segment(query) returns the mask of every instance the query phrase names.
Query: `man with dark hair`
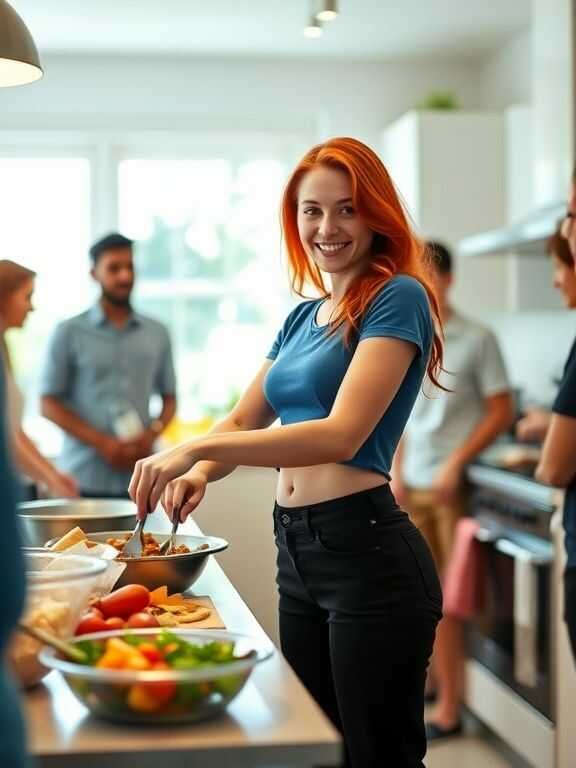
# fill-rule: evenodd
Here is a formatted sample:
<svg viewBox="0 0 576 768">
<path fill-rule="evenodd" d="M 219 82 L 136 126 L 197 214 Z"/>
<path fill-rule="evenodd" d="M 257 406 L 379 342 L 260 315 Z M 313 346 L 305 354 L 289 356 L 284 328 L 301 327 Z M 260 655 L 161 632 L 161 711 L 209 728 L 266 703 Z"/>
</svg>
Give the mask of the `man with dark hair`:
<svg viewBox="0 0 576 768">
<path fill-rule="evenodd" d="M 176 406 L 174 370 L 169 336 L 163 324 L 133 311 L 131 304 L 134 276 L 132 241 L 119 233 L 112 233 L 94 243 L 90 250 L 92 266 L 91 275 L 100 287 L 100 299 L 89 310 L 60 324 L 56 329 L 48 349 L 41 385 L 42 414 L 64 430 L 65 440 L 60 464 L 75 477 L 84 496 L 104 497 L 125 496 L 135 462 L 151 453 L 154 441 L 173 417 Z M 148 408 L 153 393 L 162 396 L 162 411 L 153 419 Z"/>
<path fill-rule="evenodd" d="M 392 487 L 399 504 L 404 507 L 427 540 L 442 578 L 452 551 L 456 524 L 464 509 L 462 487 L 466 466 L 500 434 L 512 424 L 513 405 L 504 363 L 495 336 L 487 328 L 454 310 L 449 297 L 453 279 L 451 252 L 441 243 L 430 241 L 427 245 L 430 267 L 430 275 L 435 285 L 444 331 L 444 371 L 440 382 L 449 390 L 422 391 L 417 399 L 394 459 L 392 470 Z M 449 615 L 439 624 L 431 669 L 431 679 L 437 688 L 437 705 L 431 721 L 427 725 L 427 736 L 431 740 L 461 732 L 459 676 L 463 650 L 460 644 L 460 626 Z"/>
</svg>

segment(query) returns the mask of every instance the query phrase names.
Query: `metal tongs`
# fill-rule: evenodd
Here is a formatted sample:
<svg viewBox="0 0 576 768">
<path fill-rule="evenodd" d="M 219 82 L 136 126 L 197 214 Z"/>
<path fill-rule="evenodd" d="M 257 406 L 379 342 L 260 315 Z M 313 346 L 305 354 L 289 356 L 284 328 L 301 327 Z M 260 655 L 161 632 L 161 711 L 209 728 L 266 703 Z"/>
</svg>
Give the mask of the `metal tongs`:
<svg viewBox="0 0 576 768">
<path fill-rule="evenodd" d="M 142 557 L 145 542 L 143 530 L 149 511 L 148 506 L 145 517 L 138 520 L 134 530 L 124 546 L 122 552 L 122 557 Z"/>
<path fill-rule="evenodd" d="M 160 555 L 166 555 L 171 553 L 175 545 L 175 537 L 180 521 L 180 506 L 174 506 L 172 514 L 172 529 L 170 535 L 161 545 L 159 549 Z"/>
</svg>

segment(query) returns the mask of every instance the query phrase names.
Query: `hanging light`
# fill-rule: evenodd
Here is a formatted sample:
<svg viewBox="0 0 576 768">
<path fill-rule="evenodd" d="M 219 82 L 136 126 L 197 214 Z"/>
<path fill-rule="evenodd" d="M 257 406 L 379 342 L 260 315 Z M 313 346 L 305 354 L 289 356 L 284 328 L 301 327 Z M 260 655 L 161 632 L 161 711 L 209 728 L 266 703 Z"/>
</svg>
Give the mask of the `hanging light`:
<svg viewBox="0 0 576 768">
<path fill-rule="evenodd" d="M 312 39 L 322 37 L 323 31 L 321 24 L 315 16 L 311 15 L 308 25 L 304 28 L 303 33 L 305 37 Z"/>
<path fill-rule="evenodd" d="M 16 86 L 31 83 L 41 78 L 43 74 L 36 45 L 29 31 L 21 18 L 11 6 L 4 0 L 0 0 L 0 87 Z"/>
<path fill-rule="evenodd" d="M 337 0 L 321 0 L 321 6 L 320 10 L 316 14 L 316 19 L 323 22 L 328 22 L 333 20 L 338 16 Z"/>
</svg>

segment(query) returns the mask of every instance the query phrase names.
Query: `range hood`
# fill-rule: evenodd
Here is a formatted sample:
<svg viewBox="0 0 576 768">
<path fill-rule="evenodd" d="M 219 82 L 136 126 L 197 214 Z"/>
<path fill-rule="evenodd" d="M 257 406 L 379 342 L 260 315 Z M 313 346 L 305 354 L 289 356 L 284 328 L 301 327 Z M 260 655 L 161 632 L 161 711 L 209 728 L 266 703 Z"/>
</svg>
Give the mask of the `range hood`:
<svg viewBox="0 0 576 768">
<path fill-rule="evenodd" d="M 460 254 L 467 256 L 504 253 L 508 252 L 542 254 L 547 240 L 556 230 L 559 223 L 566 213 L 566 200 L 561 200 L 556 203 L 536 209 L 527 217 L 508 227 L 492 230 L 472 235 L 461 240 L 458 245 L 458 250 Z"/>
<path fill-rule="evenodd" d="M 531 178 L 528 193 L 528 214 L 502 228 L 469 236 L 460 241 L 458 249 L 461 254 L 469 256 L 502 253 L 528 254 L 543 253 L 545 242 L 556 230 L 565 213 L 571 173 L 576 157 L 574 142 L 575 110 L 574 67 L 574 0 L 531 0 L 531 59 L 530 63 L 531 83 L 531 136 L 528 153 Z"/>
</svg>

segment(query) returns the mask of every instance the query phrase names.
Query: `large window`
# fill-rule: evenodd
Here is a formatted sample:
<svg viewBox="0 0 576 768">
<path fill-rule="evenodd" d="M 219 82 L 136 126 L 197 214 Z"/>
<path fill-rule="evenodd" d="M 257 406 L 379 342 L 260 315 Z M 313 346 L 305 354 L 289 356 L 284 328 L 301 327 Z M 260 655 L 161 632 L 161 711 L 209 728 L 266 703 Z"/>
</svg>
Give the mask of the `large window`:
<svg viewBox="0 0 576 768">
<path fill-rule="evenodd" d="M 0 258 L 10 258 L 37 271 L 35 310 L 24 330 L 10 332 L 8 338 L 16 374 L 27 400 L 27 426 L 51 453 L 58 449 L 55 434 L 38 415 L 38 376 L 46 342 L 56 323 L 87 308 L 94 299 L 95 289 L 89 276 L 88 247 L 93 239 L 116 228 L 137 240 L 135 305 L 139 310 L 164 322 L 171 334 L 175 356 L 179 401 L 178 417 L 185 422 L 208 422 L 228 410 L 260 365 L 291 302 L 281 251 L 278 207 L 287 172 L 298 152 L 294 144 L 279 137 L 219 140 L 184 137 L 175 141 L 161 136 L 135 136 L 113 141 L 99 136 L 77 136 L 67 145 L 66 137 L 54 135 L 47 140 L 0 134 Z"/>
<path fill-rule="evenodd" d="M 13 157 L 0 157 L 0 257 L 12 260 L 36 271 L 35 311 L 29 318 L 24 329 L 9 331 L 8 338 L 14 370 L 26 395 L 28 420 L 34 431 L 41 429 L 38 413 L 37 389 L 39 369 L 48 335 L 58 321 L 83 309 L 89 300 L 91 287 L 88 272 L 87 249 L 90 237 L 91 201 L 91 176 L 89 159 L 81 157 Z M 42 431 L 41 438 L 51 433 Z"/>
<path fill-rule="evenodd" d="M 210 157 L 184 158 L 127 158 L 119 163 L 119 220 L 121 230 L 138 241 L 137 258 L 137 303 L 145 311 L 165 322 L 171 330 L 178 366 L 179 415 L 186 421 L 217 414 L 230 406 L 260 365 L 269 347 L 285 306 L 278 296 L 287 296 L 286 279 L 281 265 L 278 206 L 286 172 L 286 166 L 272 155 L 258 154 L 249 160 L 215 154 Z"/>
</svg>

